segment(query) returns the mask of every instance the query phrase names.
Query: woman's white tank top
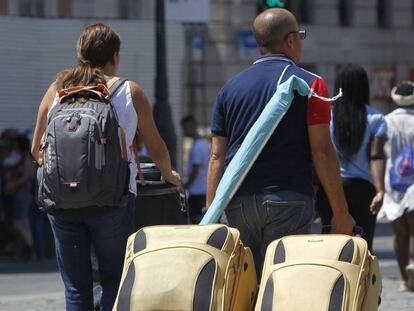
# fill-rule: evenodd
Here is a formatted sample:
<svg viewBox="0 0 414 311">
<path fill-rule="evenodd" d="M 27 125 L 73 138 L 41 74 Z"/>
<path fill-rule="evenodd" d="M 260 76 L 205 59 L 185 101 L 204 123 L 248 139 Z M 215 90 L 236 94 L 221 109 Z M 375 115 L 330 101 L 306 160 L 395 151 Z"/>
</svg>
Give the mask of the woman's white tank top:
<svg viewBox="0 0 414 311">
<path fill-rule="evenodd" d="M 119 121 L 119 125 L 124 129 L 126 136 L 126 142 L 128 146 L 128 159 L 130 162 L 129 166 L 130 168 L 130 182 L 129 191 L 136 195 L 137 193 L 136 179 L 137 173 L 137 166 L 132 149 L 132 145 L 134 137 L 136 132 L 138 119 L 137 114 L 132 101 L 130 86 L 129 82 L 125 82 L 117 91 L 112 97 L 111 101 L 116 111 Z M 58 94 L 56 94 L 52 107 L 58 103 Z"/>
</svg>

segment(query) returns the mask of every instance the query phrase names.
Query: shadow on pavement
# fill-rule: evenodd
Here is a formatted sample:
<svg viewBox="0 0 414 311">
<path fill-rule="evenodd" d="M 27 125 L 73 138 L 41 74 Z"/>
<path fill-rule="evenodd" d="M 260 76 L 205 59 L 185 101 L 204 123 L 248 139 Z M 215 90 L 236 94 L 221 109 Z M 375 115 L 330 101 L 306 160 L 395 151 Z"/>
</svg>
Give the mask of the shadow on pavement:
<svg viewBox="0 0 414 311">
<path fill-rule="evenodd" d="M 387 222 L 377 222 L 376 226 L 375 237 L 391 237 L 392 235 L 392 230 L 391 223 Z"/>
<path fill-rule="evenodd" d="M 395 256 L 394 251 L 386 251 L 382 250 L 376 251 L 375 248 L 375 243 L 374 245 L 374 254 L 379 260 L 388 259 L 395 259 Z"/>
<path fill-rule="evenodd" d="M 53 273 L 58 272 L 57 264 L 55 260 L 46 260 L 39 262 L 31 262 L 27 263 L 23 262 L 13 262 L 9 259 L 5 260 L 0 260 L 0 274 L 4 274 L 27 273 Z"/>
</svg>

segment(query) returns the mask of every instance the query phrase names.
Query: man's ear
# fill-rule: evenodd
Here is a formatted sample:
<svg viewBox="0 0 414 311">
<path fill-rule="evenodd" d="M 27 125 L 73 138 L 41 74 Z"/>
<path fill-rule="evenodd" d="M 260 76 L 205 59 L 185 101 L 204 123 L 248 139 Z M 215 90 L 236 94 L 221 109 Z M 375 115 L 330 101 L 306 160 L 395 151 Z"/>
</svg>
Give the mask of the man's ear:
<svg viewBox="0 0 414 311">
<path fill-rule="evenodd" d="M 287 46 L 289 49 L 293 47 L 294 45 L 293 36 L 289 35 L 286 39 L 285 41 Z"/>
</svg>

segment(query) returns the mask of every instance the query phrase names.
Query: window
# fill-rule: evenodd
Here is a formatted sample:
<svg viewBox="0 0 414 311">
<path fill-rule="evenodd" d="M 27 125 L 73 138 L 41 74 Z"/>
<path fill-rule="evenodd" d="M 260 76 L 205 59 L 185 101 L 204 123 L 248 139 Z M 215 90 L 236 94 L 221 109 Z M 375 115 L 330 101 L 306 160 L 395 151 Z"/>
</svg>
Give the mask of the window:
<svg viewBox="0 0 414 311">
<path fill-rule="evenodd" d="M 285 1 L 286 7 L 286 8 L 294 14 L 299 24 L 309 24 L 313 23 L 313 8 L 312 4 L 314 3 L 314 0 L 287 0 L 289 1 Z"/>
<path fill-rule="evenodd" d="M 121 0 L 118 2 L 119 10 L 119 17 L 122 19 L 127 19 L 136 18 L 138 15 L 138 7 L 137 2 L 139 1 L 133 0 Z"/>
<path fill-rule="evenodd" d="M 354 4 L 354 0 L 339 0 L 338 5 L 338 10 L 339 22 L 340 26 L 348 27 L 352 25 L 353 21 Z"/>
<path fill-rule="evenodd" d="M 77 17 L 83 18 L 84 17 L 88 18 L 91 17 L 97 17 L 98 12 L 96 12 L 95 1 L 96 0 L 72 0 L 72 5 L 71 3 L 72 9 L 72 16 Z"/>
<path fill-rule="evenodd" d="M 8 13 L 8 0 L 0 0 L 0 15 L 7 15 Z"/>
<path fill-rule="evenodd" d="M 392 14 L 391 7 L 391 1 L 389 0 L 377 0 L 377 22 L 379 27 L 382 28 L 388 28 L 390 27 L 392 22 L 391 19 L 391 12 Z"/>
<path fill-rule="evenodd" d="M 414 27 L 414 0 L 412 2 L 412 8 L 411 12 L 412 20 L 412 24 Z"/>
<path fill-rule="evenodd" d="M 18 5 L 19 15 L 24 16 L 39 17 L 44 16 L 44 4 L 43 0 L 19 0 Z"/>
<path fill-rule="evenodd" d="M 57 13 L 59 18 L 60 17 L 71 17 L 72 15 L 72 11 L 73 5 L 72 0 L 58 0 Z"/>
</svg>

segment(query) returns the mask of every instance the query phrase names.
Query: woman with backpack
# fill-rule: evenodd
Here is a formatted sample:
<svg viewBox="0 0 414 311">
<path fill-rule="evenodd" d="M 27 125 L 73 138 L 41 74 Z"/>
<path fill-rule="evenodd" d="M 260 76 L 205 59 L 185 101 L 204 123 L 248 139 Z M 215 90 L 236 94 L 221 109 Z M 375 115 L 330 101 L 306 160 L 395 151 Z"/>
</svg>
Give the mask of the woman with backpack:
<svg viewBox="0 0 414 311">
<path fill-rule="evenodd" d="M 372 248 L 376 222 L 376 215 L 381 207 L 384 194 L 384 172 L 385 168 L 384 143 L 386 139 L 387 129 L 384 116 L 369 105 L 370 94 L 368 77 L 364 69 L 360 65 L 349 64 L 344 66 L 335 79 L 335 92 L 342 90 L 343 96 L 333 104 L 331 125 L 330 126 L 332 140 L 340 162 L 340 171 L 345 194 L 350 211 L 356 222 L 357 226 L 362 227 L 363 231 L 362 237 L 367 241 L 368 247 L 372 253 Z M 318 209 L 324 226 L 330 225 L 332 215 L 326 195 L 321 187 L 318 192 L 316 205 Z"/>
<path fill-rule="evenodd" d="M 108 25 L 98 23 L 85 27 L 77 42 L 77 65 L 59 73 L 55 82 L 50 85 L 39 107 L 32 145 L 32 154 L 40 166 L 38 170 L 38 201 L 42 209 L 47 211 L 55 239 L 57 261 L 65 287 L 66 310 L 93 310 L 92 275 L 90 250 L 93 245 L 99 264 L 99 270 L 103 292 L 101 304 L 103 310 L 111 310 L 116 297 L 122 271 L 126 242 L 133 229 L 133 219 L 137 169 L 132 150 L 133 139 L 137 128 L 151 157 L 159 168 L 165 180 L 177 186 L 181 184 L 179 175 L 172 170 L 169 153 L 155 125 L 148 100 L 139 85 L 132 81 L 122 82 L 116 75 L 120 61 L 119 54 L 121 41 L 117 33 Z M 90 198 L 96 197 L 96 205 L 89 206 Z M 130 175 L 128 180 L 128 162 Z"/>
</svg>

